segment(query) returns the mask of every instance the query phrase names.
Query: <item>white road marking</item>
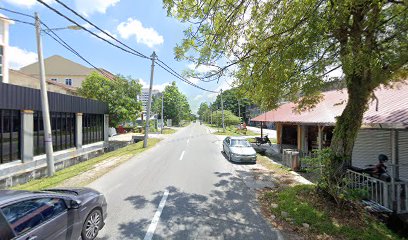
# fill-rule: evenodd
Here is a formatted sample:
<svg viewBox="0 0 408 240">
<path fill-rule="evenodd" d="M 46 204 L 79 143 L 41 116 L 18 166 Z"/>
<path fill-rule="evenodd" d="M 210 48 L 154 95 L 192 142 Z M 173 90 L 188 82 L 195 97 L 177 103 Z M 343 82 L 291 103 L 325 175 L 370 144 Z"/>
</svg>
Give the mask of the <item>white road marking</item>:
<svg viewBox="0 0 408 240">
<path fill-rule="evenodd" d="M 179 160 L 182 160 L 185 153 L 185 151 L 183 151 L 181 155 Z"/>
<path fill-rule="evenodd" d="M 160 202 L 157 210 L 153 218 L 144 238 L 144 240 L 150 240 L 152 239 L 158 223 L 160 219 L 161 214 L 164 208 L 169 192 L 170 191 L 166 190 L 165 191 L 162 198 Z"/>
<path fill-rule="evenodd" d="M 190 140 L 189 138 L 187 141 L 187 144 L 189 144 Z"/>
</svg>

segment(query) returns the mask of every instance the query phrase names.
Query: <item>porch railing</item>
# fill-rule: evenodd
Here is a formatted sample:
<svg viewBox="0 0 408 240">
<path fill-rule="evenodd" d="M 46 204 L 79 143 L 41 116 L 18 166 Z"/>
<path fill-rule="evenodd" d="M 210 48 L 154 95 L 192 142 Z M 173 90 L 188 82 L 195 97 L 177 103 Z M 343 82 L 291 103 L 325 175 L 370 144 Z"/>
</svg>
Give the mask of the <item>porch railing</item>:
<svg viewBox="0 0 408 240">
<path fill-rule="evenodd" d="M 408 200 L 407 196 L 408 188 L 408 181 L 402 181 L 388 182 L 372 177 L 367 174 L 358 172 L 351 170 L 347 170 L 346 177 L 348 181 L 347 185 L 349 189 L 357 190 L 361 190 L 366 199 L 370 200 L 380 205 L 385 208 L 398 214 L 403 213 L 408 213 Z"/>
</svg>

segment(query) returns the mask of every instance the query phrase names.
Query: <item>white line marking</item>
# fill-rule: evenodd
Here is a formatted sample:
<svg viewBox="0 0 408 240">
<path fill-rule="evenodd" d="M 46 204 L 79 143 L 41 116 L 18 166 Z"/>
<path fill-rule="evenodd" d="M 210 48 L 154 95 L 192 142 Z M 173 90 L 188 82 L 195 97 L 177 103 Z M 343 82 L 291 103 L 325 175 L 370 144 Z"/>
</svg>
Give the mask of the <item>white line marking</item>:
<svg viewBox="0 0 408 240">
<path fill-rule="evenodd" d="M 182 160 L 185 153 L 185 151 L 183 151 L 181 155 L 179 160 Z"/>
<path fill-rule="evenodd" d="M 160 202 L 157 210 L 153 218 L 144 238 L 144 240 L 150 240 L 152 239 L 158 223 L 160 219 L 161 214 L 165 205 L 169 192 L 170 191 L 166 190 L 165 191 L 162 198 Z"/>
<path fill-rule="evenodd" d="M 190 140 L 189 138 L 187 141 L 187 144 L 189 144 Z"/>
</svg>

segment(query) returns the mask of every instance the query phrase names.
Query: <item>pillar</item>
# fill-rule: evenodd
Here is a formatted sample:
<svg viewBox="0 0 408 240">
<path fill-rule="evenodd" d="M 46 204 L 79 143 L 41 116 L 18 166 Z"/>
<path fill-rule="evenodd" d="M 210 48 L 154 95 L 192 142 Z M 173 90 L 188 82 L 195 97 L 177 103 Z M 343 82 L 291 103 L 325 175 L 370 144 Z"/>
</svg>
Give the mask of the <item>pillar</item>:
<svg viewBox="0 0 408 240">
<path fill-rule="evenodd" d="M 34 127 L 33 129 L 34 120 L 33 116 L 34 112 L 31 110 L 25 110 L 21 111 L 21 142 L 20 140 L 21 147 L 20 145 L 21 151 L 21 158 L 22 162 L 25 162 L 32 161 L 34 156 Z"/>
<path fill-rule="evenodd" d="M 277 139 L 277 144 L 281 144 L 282 140 L 281 137 L 282 139 L 282 124 L 280 123 L 276 123 L 276 128 L 277 133 L 276 135 L 277 137 L 276 141 Z"/>
<path fill-rule="evenodd" d="M 398 150 L 399 152 L 398 145 L 398 130 L 394 129 L 392 130 L 391 131 L 391 162 L 393 166 L 392 167 L 392 177 L 396 179 L 399 179 L 399 161 L 398 154 L 399 156 Z"/>
<path fill-rule="evenodd" d="M 108 114 L 104 114 L 104 132 L 103 130 L 104 134 L 104 144 L 106 147 L 109 143 L 109 116 Z"/>
<path fill-rule="evenodd" d="M 297 148 L 298 150 L 302 150 L 302 127 L 301 125 L 297 125 Z"/>
<path fill-rule="evenodd" d="M 321 150 L 322 148 L 322 144 L 323 130 L 322 132 L 323 128 L 324 127 L 318 126 L 318 138 L 317 136 L 318 149 Z"/>
<path fill-rule="evenodd" d="M 76 135 L 75 144 L 77 149 L 78 149 L 82 148 L 83 142 L 83 134 L 82 130 L 83 130 L 82 126 L 83 122 L 83 114 L 81 113 L 76 113 L 76 129 L 75 127 Z"/>
</svg>

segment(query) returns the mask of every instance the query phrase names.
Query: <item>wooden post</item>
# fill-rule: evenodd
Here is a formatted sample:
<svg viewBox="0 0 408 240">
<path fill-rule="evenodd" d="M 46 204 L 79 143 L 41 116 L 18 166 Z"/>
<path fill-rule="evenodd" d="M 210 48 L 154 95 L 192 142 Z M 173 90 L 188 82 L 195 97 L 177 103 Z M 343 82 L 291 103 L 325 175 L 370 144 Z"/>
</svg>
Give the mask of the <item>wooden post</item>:
<svg viewBox="0 0 408 240">
<path fill-rule="evenodd" d="M 299 151 L 302 150 L 302 130 L 301 125 L 297 125 L 297 148 Z"/>
<path fill-rule="evenodd" d="M 277 139 L 276 138 L 277 144 L 281 144 L 282 126 L 280 123 L 276 123 L 276 127 L 277 135 L 276 133 Z"/>
</svg>

